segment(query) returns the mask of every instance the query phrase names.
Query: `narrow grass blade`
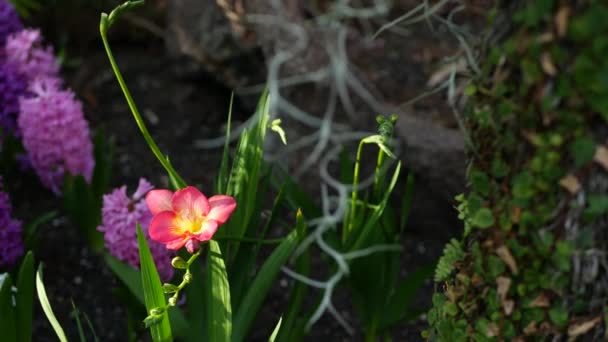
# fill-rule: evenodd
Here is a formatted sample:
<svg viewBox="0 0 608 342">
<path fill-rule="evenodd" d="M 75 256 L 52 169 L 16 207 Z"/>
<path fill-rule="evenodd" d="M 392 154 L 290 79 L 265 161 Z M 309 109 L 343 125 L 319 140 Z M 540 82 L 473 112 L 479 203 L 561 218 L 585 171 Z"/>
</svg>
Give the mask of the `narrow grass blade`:
<svg viewBox="0 0 608 342">
<path fill-rule="evenodd" d="M 32 338 L 33 303 L 34 293 L 34 259 L 32 251 L 28 251 L 22 262 L 17 279 L 17 287 L 18 291 L 16 295 L 17 311 L 16 318 L 18 342 L 29 342 Z"/>
<path fill-rule="evenodd" d="M 230 299 L 230 289 L 225 265 L 219 245 L 216 241 L 210 240 L 207 263 L 206 303 L 207 309 L 207 341 L 230 341 L 232 333 L 232 311 Z"/>
<path fill-rule="evenodd" d="M 13 284 L 10 275 L 5 278 L 0 291 L 0 331 L 2 334 L 2 340 L 9 342 L 17 341 L 17 336 L 15 322 L 15 309 L 13 306 L 12 288 Z"/>
<path fill-rule="evenodd" d="M 269 338 L 269 342 L 274 342 L 281 327 L 282 321 L 282 317 L 281 317 L 278 322 L 273 331 L 270 337 Z"/>
<path fill-rule="evenodd" d="M 300 241 L 300 236 L 295 228 L 274 251 L 262 266 L 250 286 L 244 298 L 241 302 L 236 313 L 233 329 L 233 342 L 238 342 L 243 341 L 265 298 L 272 286 L 277 275 L 280 271 L 281 267 L 286 263 Z M 302 221 L 302 214 L 298 211 L 298 220 Z"/>
<path fill-rule="evenodd" d="M 146 308 L 148 313 L 153 309 L 166 309 L 165 297 L 157 270 L 145 237 L 139 224 L 137 224 L 137 234 L 139 250 L 141 273 L 141 277 Z M 171 329 L 167 311 L 163 311 L 160 321 L 149 326 L 153 341 L 172 341 L 172 336 Z"/>
<path fill-rule="evenodd" d="M 408 221 L 410 213 L 412 203 L 414 195 L 414 186 L 415 178 L 414 174 L 411 170 L 408 174 L 405 187 L 404 196 L 402 200 L 401 214 L 400 223 L 400 230 L 402 233 Z"/>
<path fill-rule="evenodd" d="M 80 318 L 80 313 L 79 309 L 75 306 L 74 302 L 72 300 L 72 307 L 73 307 L 72 311 L 70 315 L 75 319 L 79 336 L 81 342 L 87 342 L 86 337 L 83 330 Z"/>
<path fill-rule="evenodd" d="M 46 316 L 48 320 L 51 324 L 60 342 L 67 342 L 67 338 L 63 329 L 54 314 L 46 293 L 43 281 L 43 266 L 44 265 L 40 264 L 37 271 L 36 276 L 36 288 L 38 296 L 39 301 Z"/>
<path fill-rule="evenodd" d="M 230 175 L 228 170 L 229 160 L 229 145 L 231 129 L 231 121 L 233 108 L 234 94 L 232 92 L 230 100 L 228 115 L 226 131 L 226 136 L 224 145 L 222 158 L 217 179 L 216 187 L 215 192 L 220 194 L 222 193 L 226 193 L 228 186 L 229 177 Z"/>
</svg>

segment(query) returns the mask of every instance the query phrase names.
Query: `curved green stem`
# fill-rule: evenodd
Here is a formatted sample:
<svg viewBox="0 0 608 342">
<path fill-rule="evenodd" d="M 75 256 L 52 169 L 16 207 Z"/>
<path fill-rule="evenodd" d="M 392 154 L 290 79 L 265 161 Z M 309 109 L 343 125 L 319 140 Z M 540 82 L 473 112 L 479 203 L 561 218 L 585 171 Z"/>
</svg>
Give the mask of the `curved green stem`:
<svg viewBox="0 0 608 342">
<path fill-rule="evenodd" d="M 352 183 L 353 188 L 351 194 L 351 207 L 350 209 L 348 223 L 343 231 L 343 241 L 345 241 L 347 237 L 352 231 L 353 229 L 356 212 L 358 193 L 358 187 L 360 168 L 360 162 L 361 158 L 362 148 L 365 143 L 363 139 L 359 144 L 358 147 L 354 169 L 353 184 Z"/>
<path fill-rule="evenodd" d="M 177 182 L 180 187 L 185 187 L 186 183 L 177 172 L 163 154 L 151 136 L 145 124 L 119 69 L 114 57 L 107 39 L 107 31 L 112 24 L 122 12 L 134 6 L 142 4 L 143 2 L 138 1 L 134 2 L 128 2 L 118 7 L 108 15 L 102 14 L 100 25 L 100 31 L 104 47 L 112 68 L 134 118 L 143 136 L 151 150 L 164 168 Z"/>
<path fill-rule="evenodd" d="M 190 271 L 190 267 L 195 260 L 199 257 L 201 253 L 203 248 L 202 247 L 193 254 L 189 258 L 186 263 L 187 265 L 185 273 L 180 283 L 168 303 L 168 308 L 176 305 L 178 297 L 180 292 L 187 284 L 191 282 L 192 276 Z"/>
</svg>

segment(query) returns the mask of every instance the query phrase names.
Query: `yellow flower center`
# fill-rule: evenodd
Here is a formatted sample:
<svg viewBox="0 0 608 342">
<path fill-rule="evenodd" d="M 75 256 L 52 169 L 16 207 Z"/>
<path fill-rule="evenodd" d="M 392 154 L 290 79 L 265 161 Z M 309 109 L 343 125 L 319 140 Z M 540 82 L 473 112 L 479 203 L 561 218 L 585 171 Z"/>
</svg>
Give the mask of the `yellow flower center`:
<svg viewBox="0 0 608 342">
<path fill-rule="evenodd" d="M 203 227 L 204 222 L 206 221 L 206 217 L 190 217 L 186 216 L 178 215 L 176 225 L 184 230 L 189 232 L 193 234 L 197 234 L 201 232 Z"/>
</svg>

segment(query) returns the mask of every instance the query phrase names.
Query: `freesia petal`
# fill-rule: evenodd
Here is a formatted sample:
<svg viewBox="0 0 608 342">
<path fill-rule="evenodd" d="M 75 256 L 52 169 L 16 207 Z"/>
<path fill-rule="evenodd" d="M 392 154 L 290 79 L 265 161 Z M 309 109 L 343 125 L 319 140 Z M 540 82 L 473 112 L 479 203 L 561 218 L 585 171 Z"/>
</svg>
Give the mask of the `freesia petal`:
<svg viewBox="0 0 608 342">
<path fill-rule="evenodd" d="M 202 227 L 201 232 L 193 236 L 198 240 L 201 241 L 206 241 L 211 240 L 213 236 L 217 230 L 219 224 L 216 220 L 207 219 L 202 225 Z"/>
<path fill-rule="evenodd" d="M 153 215 L 157 214 L 164 211 L 172 211 L 171 200 L 173 193 L 168 190 L 163 189 L 161 190 L 150 190 L 146 196 L 146 202 L 149 208 Z"/>
<path fill-rule="evenodd" d="M 197 189 L 191 186 L 186 187 L 186 188 L 176 191 L 171 202 L 173 210 L 183 216 L 191 218 L 200 217 L 206 215 L 209 211 L 209 204 L 207 198 Z"/>
<path fill-rule="evenodd" d="M 223 224 L 230 216 L 236 207 L 236 201 L 233 197 L 225 195 L 217 195 L 210 198 L 209 201 L 210 210 L 208 214 L 207 213 L 207 218 L 217 221 L 219 224 Z"/>
<path fill-rule="evenodd" d="M 166 244 L 166 248 L 169 249 L 173 250 L 177 250 L 184 246 L 191 238 L 187 236 L 171 241 Z"/>
<path fill-rule="evenodd" d="M 176 218 L 176 214 L 171 211 L 163 211 L 154 216 L 150 224 L 149 233 L 150 237 L 154 240 L 165 244 L 187 235 L 181 227 L 175 225 Z"/>
</svg>

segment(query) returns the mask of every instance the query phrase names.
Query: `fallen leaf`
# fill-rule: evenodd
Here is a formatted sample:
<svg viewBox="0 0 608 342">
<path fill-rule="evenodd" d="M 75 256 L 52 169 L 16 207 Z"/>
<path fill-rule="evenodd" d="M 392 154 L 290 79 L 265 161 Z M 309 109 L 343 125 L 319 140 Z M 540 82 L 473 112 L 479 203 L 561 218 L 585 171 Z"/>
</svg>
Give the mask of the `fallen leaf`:
<svg viewBox="0 0 608 342">
<path fill-rule="evenodd" d="M 546 74 L 550 76 L 554 76 L 557 74 L 557 70 L 552 60 L 551 56 L 548 52 L 544 52 L 546 53 L 543 53 L 540 60 L 542 69 Z"/>
<path fill-rule="evenodd" d="M 496 254 L 500 257 L 503 262 L 505 262 L 513 274 L 516 275 L 518 274 L 518 268 L 515 260 L 511 253 L 507 247 L 503 245 L 503 246 L 500 247 L 496 249 Z"/>
<path fill-rule="evenodd" d="M 530 304 L 531 307 L 536 307 L 545 308 L 550 307 L 550 301 L 546 295 L 542 293 L 534 299 Z"/>
<path fill-rule="evenodd" d="M 499 298 L 503 301 L 507 298 L 507 294 L 510 288 L 512 282 L 511 278 L 501 276 L 496 279 L 497 287 L 497 291 Z"/>
<path fill-rule="evenodd" d="M 523 331 L 525 335 L 530 335 L 535 334 L 538 330 L 537 322 L 535 321 L 531 321 L 524 329 Z"/>
<path fill-rule="evenodd" d="M 599 164 L 606 170 L 608 171 L 608 149 L 606 146 L 602 145 L 598 145 L 595 152 L 594 157 L 594 161 Z"/>
<path fill-rule="evenodd" d="M 490 323 L 489 325 L 488 323 L 486 334 L 487 337 L 495 337 L 499 336 L 500 330 L 497 324 L 495 323 Z"/>
<path fill-rule="evenodd" d="M 561 186 L 567 190 L 570 194 L 574 194 L 578 193 L 581 188 L 581 185 L 579 181 L 575 176 L 571 175 L 567 175 L 559 181 L 560 186 Z"/>
<path fill-rule="evenodd" d="M 601 322 L 602 318 L 601 316 L 598 316 L 593 319 L 588 321 L 574 324 L 568 327 L 568 336 L 573 337 L 574 337 L 585 334 L 586 333 L 594 327 L 600 322 Z"/>
<path fill-rule="evenodd" d="M 471 277 L 471 282 L 473 286 L 477 286 L 483 283 L 483 278 L 477 274 L 474 274 L 472 278 Z"/>
<path fill-rule="evenodd" d="M 514 207 L 512 213 L 511 218 L 514 224 L 515 223 L 519 223 L 519 222 L 521 215 L 522 209 L 519 207 Z"/>
<path fill-rule="evenodd" d="M 514 301 L 512 300 L 505 300 L 502 304 L 503 306 L 503 310 L 505 314 L 505 315 L 510 316 L 513 311 L 514 307 Z"/>
<path fill-rule="evenodd" d="M 563 37 L 565 36 L 567 32 L 568 22 L 570 14 L 570 8 L 567 6 L 562 6 L 557 12 L 554 19 L 555 20 L 556 30 L 558 37 Z"/>
<path fill-rule="evenodd" d="M 554 40 L 554 36 L 553 33 L 549 32 L 546 32 L 536 37 L 536 43 L 542 44 L 551 42 Z"/>
</svg>

